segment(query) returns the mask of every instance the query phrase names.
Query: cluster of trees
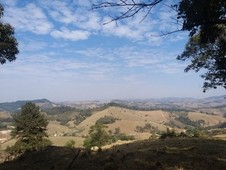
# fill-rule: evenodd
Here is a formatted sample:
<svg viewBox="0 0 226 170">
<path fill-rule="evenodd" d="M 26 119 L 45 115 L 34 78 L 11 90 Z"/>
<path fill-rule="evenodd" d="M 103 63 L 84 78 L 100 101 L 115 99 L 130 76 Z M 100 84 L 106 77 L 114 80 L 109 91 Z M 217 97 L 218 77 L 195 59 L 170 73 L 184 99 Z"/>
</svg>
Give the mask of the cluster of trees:
<svg viewBox="0 0 226 170">
<path fill-rule="evenodd" d="M 96 121 L 96 124 L 111 124 L 115 122 L 117 121 L 115 120 L 119 120 L 117 118 L 110 116 L 105 116 L 103 117 L 102 117 Z"/>
<path fill-rule="evenodd" d="M 92 110 L 90 109 L 78 109 L 73 107 L 67 106 L 58 106 L 60 107 L 56 107 L 45 109 L 44 112 L 46 112 L 49 120 L 54 120 L 59 121 L 61 125 L 65 125 L 70 121 L 75 121 L 73 122 L 77 125 L 87 118 L 87 117 L 91 116 L 92 112 Z"/>
<path fill-rule="evenodd" d="M 200 130 L 202 129 L 195 128 L 191 128 L 186 130 L 186 132 L 176 133 L 174 129 L 170 129 L 168 127 L 166 131 L 161 133 L 160 138 L 160 139 L 173 138 L 180 138 L 193 137 L 197 137 L 204 136 L 204 131 Z"/>
<path fill-rule="evenodd" d="M 99 147 L 116 142 L 118 140 L 133 140 L 135 139 L 134 136 L 129 136 L 124 133 L 121 133 L 119 128 L 117 128 L 116 127 L 115 132 L 112 133 L 111 131 L 109 132 L 106 131 L 107 126 L 98 123 L 90 127 L 89 136 L 84 141 L 83 146 L 88 149 L 95 146 Z"/>
</svg>

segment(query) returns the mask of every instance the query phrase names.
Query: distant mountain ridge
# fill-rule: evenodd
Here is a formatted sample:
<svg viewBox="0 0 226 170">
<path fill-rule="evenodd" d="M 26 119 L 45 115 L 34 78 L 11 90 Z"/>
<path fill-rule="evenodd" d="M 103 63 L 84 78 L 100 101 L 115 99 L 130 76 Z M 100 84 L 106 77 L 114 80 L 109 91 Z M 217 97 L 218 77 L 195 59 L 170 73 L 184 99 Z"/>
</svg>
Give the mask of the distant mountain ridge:
<svg viewBox="0 0 226 170">
<path fill-rule="evenodd" d="M 68 102 L 54 103 L 47 99 L 27 100 L 21 100 L 14 102 L 10 102 L 0 103 L 0 111 L 6 111 L 14 113 L 20 110 L 21 106 L 30 101 L 38 105 L 42 110 L 50 109 L 57 106 L 68 106 L 74 108 L 81 108 L 85 109 L 90 108 L 101 107 L 107 104 L 111 103 L 115 103 L 121 105 L 138 108 L 145 109 L 184 109 L 191 110 L 189 109 L 196 110 L 206 108 L 210 108 L 221 107 L 226 109 L 226 95 L 221 95 L 223 96 L 215 96 L 201 99 L 193 98 L 180 98 L 172 97 L 156 99 L 152 98 L 153 99 L 137 99 L 119 100 L 103 101 L 99 101 L 93 100 L 95 101 L 72 102 Z"/>
<path fill-rule="evenodd" d="M 13 113 L 19 111 L 22 106 L 28 102 L 31 102 L 37 104 L 41 109 L 46 108 L 51 108 L 55 106 L 56 104 L 52 102 L 47 99 L 38 99 L 34 100 L 19 100 L 15 102 L 10 102 L 0 103 L 0 111 L 7 111 Z"/>
</svg>

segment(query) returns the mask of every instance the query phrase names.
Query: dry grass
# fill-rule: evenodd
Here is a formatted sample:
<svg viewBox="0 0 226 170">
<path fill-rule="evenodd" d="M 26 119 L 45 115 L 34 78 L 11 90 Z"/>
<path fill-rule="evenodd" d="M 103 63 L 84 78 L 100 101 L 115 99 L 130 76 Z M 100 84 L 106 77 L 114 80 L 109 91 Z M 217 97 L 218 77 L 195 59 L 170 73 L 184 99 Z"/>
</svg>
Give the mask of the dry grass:
<svg viewBox="0 0 226 170">
<path fill-rule="evenodd" d="M 188 118 L 193 121 L 204 120 L 206 125 L 204 126 L 212 126 L 216 125 L 220 123 L 226 122 L 226 118 L 220 116 L 214 115 L 209 115 L 201 113 L 195 112 L 191 112 L 188 114 Z"/>
<path fill-rule="evenodd" d="M 75 142 L 75 146 L 77 147 L 81 147 L 83 146 L 83 142 L 84 138 L 71 136 L 61 136 L 57 137 L 49 137 L 49 138 L 54 146 L 65 146 L 66 142 L 70 140 L 74 140 Z"/>
<path fill-rule="evenodd" d="M 96 121 L 102 117 L 109 116 L 111 116 L 118 119 L 116 122 L 108 125 L 108 129 L 114 131 L 114 129 L 119 127 L 121 131 L 122 132 L 128 134 L 136 135 L 141 139 L 144 135 L 139 136 L 139 133 L 136 132 L 136 127 L 139 126 L 143 126 L 147 123 L 151 124 L 154 127 L 162 131 L 166 130 L 167 126 L 164 125 L 165 122 L 166 124 L 169 120 L 170 115 L 168 112 L 160 111 L 138 111 L 117 107 L 110 107 L 102 111 L 96 113 L 89 117 L 78 125 L 77 128 L 84 129 L 82 133 L 83 135 L 87 135 L 90 127 L 96 123 Z M 146 137 L 148 138 L 150 135 Z"/>
</svg>

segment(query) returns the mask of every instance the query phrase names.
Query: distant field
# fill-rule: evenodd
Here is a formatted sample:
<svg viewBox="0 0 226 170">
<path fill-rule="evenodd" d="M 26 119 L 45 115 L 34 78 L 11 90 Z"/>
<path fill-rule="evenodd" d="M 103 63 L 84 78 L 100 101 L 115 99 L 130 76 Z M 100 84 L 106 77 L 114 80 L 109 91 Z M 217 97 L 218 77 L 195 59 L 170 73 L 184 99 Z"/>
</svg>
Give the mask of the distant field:
<svg viewBox="0 0 226 170">
<path fill-rule="evenodd" d="M 74 140 L 75 142 L 75 147 L 81 147 L 83 146 L 83 142 L 84 138 L 78 137 L 68 136 L 62 137 L 64 136 L 60 137 L 62 136 L 58 137 L 49 137 L 49 138 L 52 142 L 54 146 L 65 146 L 65 143 L 70 140 Z"/>
<path fill-rule="evenodd" d="M 53 142 L 51 143 L 55 146 L 64 146 L 66 142 L 70 140 L 74 140 L 75 142 L 75 147 L 82 147 L 84 138 L 71 136 L 60 136 L 58 137 L 49 137 L 49 139 Z M 1 148 L 2 150 L 6 149 L 7 146 L 11 146 L 14 145 L 15 141 L 16 143 L 16 139 L 11 139 L 13 140 L 10 140 L 2 144 L 1 143 Z"/>
</svg>

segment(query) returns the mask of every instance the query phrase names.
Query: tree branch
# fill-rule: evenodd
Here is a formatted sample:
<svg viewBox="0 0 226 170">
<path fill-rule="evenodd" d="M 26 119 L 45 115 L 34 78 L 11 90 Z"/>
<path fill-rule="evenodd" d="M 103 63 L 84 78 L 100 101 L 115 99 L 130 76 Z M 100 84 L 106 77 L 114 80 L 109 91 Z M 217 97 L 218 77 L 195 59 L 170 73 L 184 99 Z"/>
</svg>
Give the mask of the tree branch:
<svg viewBox="0 0 226 170">
<path fill-rule="evenodd" d="M 153 0 L 153 1 L 149 3 L 145 2 L 139 2 L 139 3 L 134 1 L 134 0 L 129 1 L 127 0 L 121 0 L 117 3 L 111 2 L 104 2 L 96 4 L 93 4 L 92 7 L 93 11 L 95 9 L 105 8 L 116 7 L 127 7 L 127 9 L 119 15 L 115 17 L 111 17 L 113 18 L 108 22 L 107 22 L 103 24 L 108 24 L 114 21 L 115 21 L 132 17 L 137 14 L 141 10 L 146 8 L 147 9 L 149 10 L 147 12 L 141 21 L 142 22 L 149 14 L 153 7 L 154 7 L 158 4 L 162 2 L 164 0 Z"/>
</svg>

